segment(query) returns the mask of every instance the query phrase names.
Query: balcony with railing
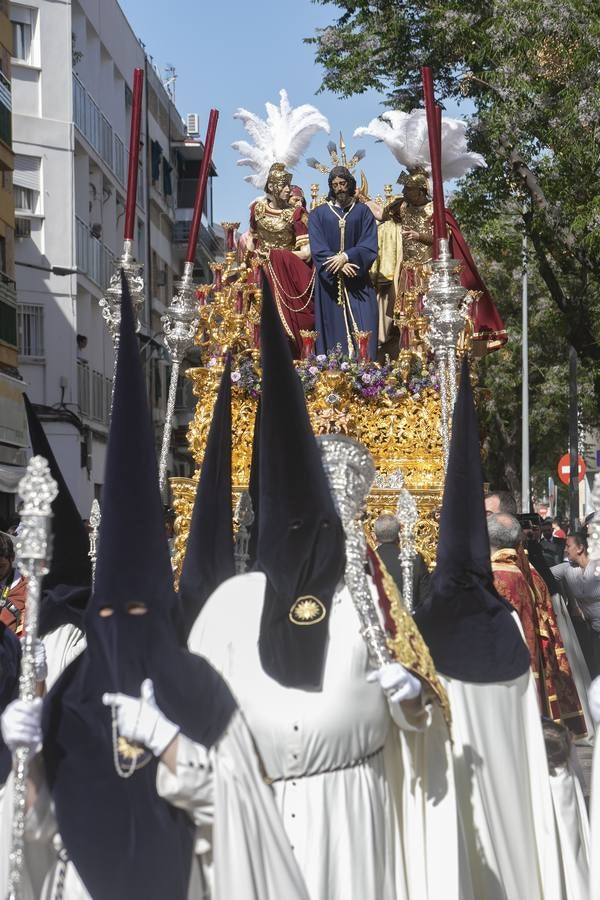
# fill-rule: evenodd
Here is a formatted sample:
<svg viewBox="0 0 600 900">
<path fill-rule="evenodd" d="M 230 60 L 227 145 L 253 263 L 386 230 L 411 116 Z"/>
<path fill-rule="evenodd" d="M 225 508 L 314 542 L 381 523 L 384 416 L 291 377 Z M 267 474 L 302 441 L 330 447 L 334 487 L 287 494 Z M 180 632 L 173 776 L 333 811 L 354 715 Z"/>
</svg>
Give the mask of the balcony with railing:
<svg viewBox="0 0 600 900">
<path fill-rule="evenodd" d="M 114 255 L 102 242 L 91 234 L 88 225 L 76 216 L 76 249 L 77 267 L 79 271 L 86 276 L 103 290 L 108 286 L 110 278 L 114 271 Z"/>
<path fill-rule="evenodd" d="M 104 115 L 77 76 L 73 74 L 74 125 L 101 158 L 122 185 L 126 185 L 126 176 L 128 161 L 128 154 L 122 139 L 114 133 L 109 121 Z M 143 178 L 138 178 L 137 203 L 143 210 L 144 204 Z"/>
</svg>

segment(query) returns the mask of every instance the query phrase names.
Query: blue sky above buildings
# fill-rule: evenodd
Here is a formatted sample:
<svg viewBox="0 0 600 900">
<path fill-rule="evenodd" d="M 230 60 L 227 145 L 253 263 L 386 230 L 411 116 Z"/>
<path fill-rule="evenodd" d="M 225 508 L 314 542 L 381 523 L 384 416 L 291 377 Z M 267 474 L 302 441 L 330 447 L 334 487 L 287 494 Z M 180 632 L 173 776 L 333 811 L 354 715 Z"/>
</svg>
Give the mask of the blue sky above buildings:
<svg viewBox="0 0 600 900">
<path fill-rule="evenodd" d="M 309 0 L 255 0 L 224 3 L 219 0 L 172 0 L 159 4 L 148 4 L 148 0 L 119 0 L 120 5 L 164 80 L 167 66 L 172 64 L 176 68 L 175 100 L 181 115 L 196 111 L 200 117 L 200 134 L 204 137 L 209 109 L 215 105 L 221 112 L 213 158 L 219 174 L 214 187 L 215 221 L 239 219 L 245 226 L 250 202 L 257 196 L 256 190 L 242 179 L 250 170 L 236 166 L 237 153 L 231 147 L 231 142 L 247 137 L 242 124 L 231 117 L 238 106 L 244 107 L 265 117 L 264 101 L 278 102 L 280 88 L 287 89 L 292 105 L 313 102 L 330 121 L 331 138 L 337 142 L 339 131 L 343 132 L 349 151 L 362 146 L 368 153 L 362 164 L 368 179 L 371 195 L 383 193 L 383 183 L 395 181 L 400 169 L 390 152 L 371 138 L 353 139 L 352 132 L 382 111 L 382 97 L 374 91 L 343 101 L 330 92 L 317 95 L 322 78 L 321 68 L 314 63 L 314 47 L 302 42 L 318 28 L 333 23 L 336 7 L 315 5 Z M 318 180 L 324 187 L 326 178 L 302 163 L 296 168 L 294 180 L 302 186 L 308 196 L 311 182 Z M 328 159 L 326 145 L 330 138 L 323 132 L 315 136 L 306 154 L 324 162 Z M 456 115 L 456 109 L 449 106 L 448 113 Z"/>
</svg>

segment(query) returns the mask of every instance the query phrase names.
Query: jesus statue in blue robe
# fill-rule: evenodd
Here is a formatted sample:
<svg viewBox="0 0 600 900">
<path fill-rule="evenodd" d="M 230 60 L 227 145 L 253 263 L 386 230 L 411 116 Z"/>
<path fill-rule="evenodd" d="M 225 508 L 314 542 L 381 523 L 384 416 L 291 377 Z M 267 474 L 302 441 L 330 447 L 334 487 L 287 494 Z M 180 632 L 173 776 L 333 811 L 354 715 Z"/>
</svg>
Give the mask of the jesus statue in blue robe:
<svg viewBox="0 0 600 900">
<path fill-rule="evenodd" d="M 377 227 L 375 218 L 367 206 L 355 200 L 356 182 L 348 169 L 337 165 L 329 174 L 329 201 L 311 211 L 308 224 L 309 238 L 312 257 L 317 272 L 315 290 L 315 326 L 318 332 L 317 353 L 326 353 L 340 344 L 344 353 L 354 357 L 358 351 L 357 332 L 369 331 L 369 358 L 375 360 L 377 349 L 378 314 L 376 295 L 369 277 L 369 270 L 378 253 Z"/>
</svg>

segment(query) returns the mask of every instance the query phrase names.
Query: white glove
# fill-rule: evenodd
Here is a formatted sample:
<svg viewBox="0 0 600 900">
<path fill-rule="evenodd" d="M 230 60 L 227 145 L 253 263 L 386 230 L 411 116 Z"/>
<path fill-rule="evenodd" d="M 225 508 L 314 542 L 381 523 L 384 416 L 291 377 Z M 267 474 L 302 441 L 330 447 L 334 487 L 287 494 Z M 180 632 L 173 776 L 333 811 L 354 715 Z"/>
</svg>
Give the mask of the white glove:
<svg viewBox="0 0 600 900">
<path fill-rule="evenodd" d="M 159 757 L 180 731 L 179 727 L 166 718 L 158 707 L 155 701 L 153 683 L 151 679 L 145 679 L 141 686 L 141 697 L 135 698 L 120 693 L 114 694 L 104 693 L 102 700 L 104 705 L 113 707 L 116 711 L 119 734 L 129 740 L 143 745 L 151 751 L 155 757 Z"/>
<path fill-rule="evenodd" d="M 588 698 L 591 714 L 595 724 L 600 723 L 600 676 L 597 676 L 592 682 L 588 692 Z"/>
<path fill-rule="evenodd" d="M 32 701 L 16 700 L 12 701 L 6 708 L 0 719 L 0 729 L 5 743 L 12 754 L 20 747 L 26 747 L 32 752 L 37 752 L 41 749 L 42 743 L 41 717 L 42 711 L 42 698 L 37 698 Z"/>
<path fill-rule="evenodd" d="M 48 672 L 47 661 L 45 646 L 42 640 L 36 638 L 34 649 L 34 670 L 35 678 L 38 683 L 42 683 L 46 680 Z"/>
<path fill-rule="evenodd" d="M 379 669 L 368 674 L 367 681 L 379 683 L 391 702 L 398 703 L 414 699 L 421 694 L 422 688 L 421 681 L 400 664 L 396 662 L 385 664 Z"/>
</svg>

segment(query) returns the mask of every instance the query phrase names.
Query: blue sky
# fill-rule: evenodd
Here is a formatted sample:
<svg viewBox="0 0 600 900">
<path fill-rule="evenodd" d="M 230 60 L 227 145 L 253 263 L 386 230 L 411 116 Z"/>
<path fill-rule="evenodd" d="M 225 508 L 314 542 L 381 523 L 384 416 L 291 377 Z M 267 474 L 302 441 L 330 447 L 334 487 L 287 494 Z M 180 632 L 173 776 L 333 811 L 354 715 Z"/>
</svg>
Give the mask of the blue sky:
<svg viewBox="0 0 600 900">
<path fill-rule="evenodd" d="M 215 220 L 240 220 L 245 226 L 249 205 L 258 193 L 242 179 L 250 170 L 235 166 L 238 155 L 231 147 L 231 142 L 247 137 L 242 124 L 231 117 L 237 107 L 244 107 L 264 117 L 264 101 L 278 102 L 280 88 L 287 89 L 292 106 L 313 102 L 329 120 L 333 141 L 343 132 L 349 151 L 362 146 L 367 152 L 363 164 L 372 195 L 382 193 L 384 183 L 395 180 L 400 170 L 390 152 L 371 138 L 353 140 L 352 132 L 382 111 L 382 97 L 373 91 L 347 100 L 341 100 L 331 93 L 316 94 L 321 82 L 321 69 L 314 63 L 314 47 L 303 43 L 303 38 L 312 35 L 317 28 L 331 24 L 336 14 L 336 7 L 316 5 L 308 0 L 235 0 L 226 4 L 218 1 L 178 0 L 149 4 L 147 0 L 118 0 L 123 10 L 161 73 L 170 63 L 177 70 L 176 103 L 182 117 L 190 111 L 200 114 L 200 133 L 204 136 L 209 108 L 214 106 L 221 110 L 213 158 L 219 174 L 214 187 Z M 294 181 L 301 184 L 308 196 L 310 183 L 318 179 L 323 186 L 326 178 L 302 163 L 296 168 Z M 323 131 L 315 136 L 306 154 L 327 162 L 326 142 L 330 139 Z"/>
</svg>

